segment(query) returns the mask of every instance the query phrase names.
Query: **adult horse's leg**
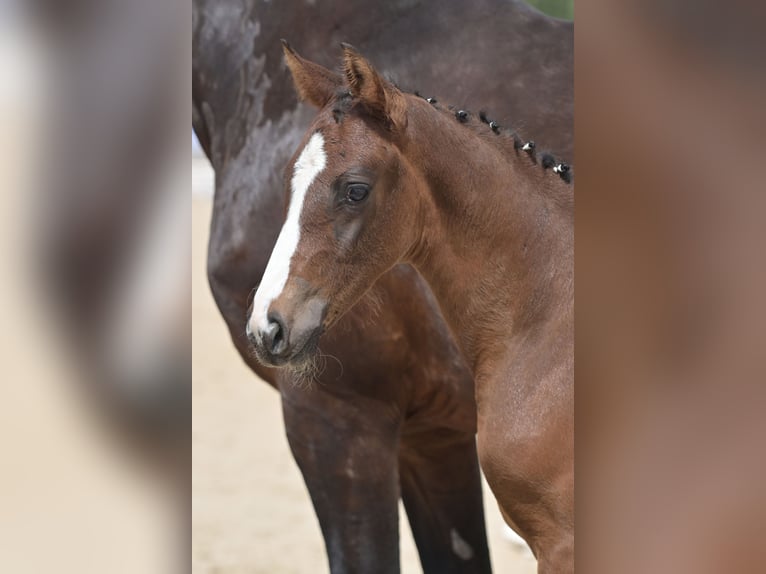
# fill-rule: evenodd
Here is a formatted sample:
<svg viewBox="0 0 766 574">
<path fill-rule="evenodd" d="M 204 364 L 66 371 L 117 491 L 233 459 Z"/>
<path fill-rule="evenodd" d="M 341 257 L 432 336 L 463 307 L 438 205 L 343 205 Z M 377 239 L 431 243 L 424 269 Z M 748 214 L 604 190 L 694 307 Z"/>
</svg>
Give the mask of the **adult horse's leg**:
<svg viewBox="0 0 766 574">
<path fill-rule="evenodd" d="M 402 334 L 398 346 L 417 360 L 400 361 L 396 386 L 407 390 L 406 417 L 401 433 L 399 463 L 401 493 L 425 574 L 491 572 L 484 521 L 481 481 L 475 442 L 476 414 L 473 379 L 441 319 L 430 291 L 415 270 L 408 266 L 397 266 L 378 280 L 381 307 L 396 309 L 398 317 L 405 317 L 390 331 Z M 401 297 L 402 286 L 406 286 L 407 297 Z"/>
<path fill-rule="evenodd" d="M 288 439 L 293 455 L 301 470 L 315 509 L 326 545 L 331 574 L 396 574 L 400 571 L 399 560 L 397 449 L 401 417 L 394 415 L 399 409 L 394 405 L 383 405 L 379 408 L 361 407 L 347 392 L 339 394 L 319 386 L 312 389 L 297 388 L 289 381 L 280 381 L 283 409 Z M 361 403 L 367 399 L 359 396 Z"/>
<path fill-rule="evenodd" d="M 480 475 L 474 434 L 449 429 L 438 429 L 412 434 L 404 432 L 400 458 L 400 472 L 402 495 L 425 574 L 454 573 L 487 573 L 491 571 L 489 553 L 485 530 Z"/>
</svg>

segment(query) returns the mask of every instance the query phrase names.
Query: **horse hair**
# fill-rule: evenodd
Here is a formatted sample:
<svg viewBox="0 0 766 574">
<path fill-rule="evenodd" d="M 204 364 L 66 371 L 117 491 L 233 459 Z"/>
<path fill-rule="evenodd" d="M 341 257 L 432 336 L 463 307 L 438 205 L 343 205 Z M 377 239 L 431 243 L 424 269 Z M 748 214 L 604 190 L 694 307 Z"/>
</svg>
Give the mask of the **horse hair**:
<svg viewBox="0 0 766 574">
<path fill-rule="evenodd" d="M 552 168 L 556 165 L 556 161 L 555 157 L 551 154 L 546 152 L 541 155 L 541 164 L 543 169 L 547 170 Z"/>
<path fill-rule="evenodd" d="M 513 139 L 513 147 L 516 152 L 525 151 L 533 162 L 537 164 L 536 144 L 534 140 L 524 141 L 514 130 L 504 130 L 493 120 L 489 119 L 486 111 L 480 110 L 478 116 L 480 122 L 487 125 L 493 133 L 499 135 L 504 132 L 509 134 Z M 541 155 L 541 166 L 546 171 L 552 168 L 554 172 L 567 184 L 572 184 L 572 171 L 568 164 L 559 161 L 548 151 Z M 332 112 L 336 123 L 340 123 L 344 115 L 349 111 L 353 104 L 353 95 L 346 89 L 342 89 L 336 95 Z M 470 112 L 464 109 L 458 109 L 450 105 L 448 109 L 461 124 L 468 124 L 471 118 Z M 412 94 L 437 108 L 437 98 L 422 96 L 418 90 Z M 558 165 L 562 169 L 555 169 Z"/>
<path fill-rule="evenodd" d="M 559 162 L 550 152 L 546 152 L 541 155 L 541 165 L 545 171 L 554 168 L 553 170 L 566 184 L 571 184 L 572 178 L 571 168 L 567 163 Z M 533 140 L 523 141 L 515 131 L 511 130 L 510 134 L 513 139 L 515 151 L 525 151 L 535 164 L 537 162 L 536 149 L 536 145 Z M 481 123 L 488 125 L 492 132 L 499 135 L 502 129 L 497 123 L 489 118 L 485 110 L 480 110 L 478 116 Z M 461 109 L 455 110 L 455 106 L 448 106 L 449 110 L 454 112 L 455 117 L 459 122 L 464 124 L 469 122 L 470 114 L 467 110 Z M 417 90 L 414 95 L 432 104 L 436 104 L 437 100 L 431 97 L 424 97 Z M 557 167 L 561 169 L 554 169 Z"/>
</svg>

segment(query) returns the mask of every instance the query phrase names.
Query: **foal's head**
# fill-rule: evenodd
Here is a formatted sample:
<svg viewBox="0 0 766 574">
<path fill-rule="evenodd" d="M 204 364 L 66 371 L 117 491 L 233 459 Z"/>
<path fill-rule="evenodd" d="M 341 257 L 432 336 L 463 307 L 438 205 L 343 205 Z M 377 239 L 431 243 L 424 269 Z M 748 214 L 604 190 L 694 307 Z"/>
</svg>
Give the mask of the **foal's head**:
<svg viewBox="0 0 766 574">
<path fill-rule="evenodd" d="M 248 334 L 261 361 L 271 365 L 298 364 L 315 352 L 319 335 L 356 303 L 381 275 L 399 261 L 416 242 L 419 188 L 418 177 L 400 150 L 407 124 L 407 97 L 375 71 L 370 64 L 350 47 L 344 45 L 343 76 L 301 58 L 285 44 L 285 56 L 300 98 L 321 109 L 286 169 L 285 188 L 288 204 L 287 217 L 254 300 L 247 327 Z"/>
</svg>

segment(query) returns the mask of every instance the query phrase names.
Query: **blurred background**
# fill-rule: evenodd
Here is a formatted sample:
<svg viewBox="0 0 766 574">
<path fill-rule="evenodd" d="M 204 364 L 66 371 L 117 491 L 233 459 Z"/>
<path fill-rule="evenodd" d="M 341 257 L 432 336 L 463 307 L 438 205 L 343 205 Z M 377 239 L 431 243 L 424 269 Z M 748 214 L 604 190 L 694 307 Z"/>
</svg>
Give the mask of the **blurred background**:
<svg viewBox="0 0 766 574">
<path fill-rule="evenodd" d="M 0 404 L 0 568 L 3 572 L 156 573 L 188 571 L 191 375 L 189 158 L 190 10 L 179 1 L 37 1 L 0 3 L 0 210 L 3 236 L 0 245 L 3 293 L 2 360 L 5 375 Z"/>
<path fill-rule="evenodd" d="M 766 83 L 766 40 L 762 26 L 766 5 L 756 2 L 579 0 L 576 38 L 575 125 L 578 173 L 576 183 L 576 404 L 577 562 L 581 572 L 764 572 L 766 552 L 760 533 L 766 517 L 766 457 L 762 456 L 766 431 L 765 294 L 766 190 L 760 171 L 764 150 Z"/>
</svg>

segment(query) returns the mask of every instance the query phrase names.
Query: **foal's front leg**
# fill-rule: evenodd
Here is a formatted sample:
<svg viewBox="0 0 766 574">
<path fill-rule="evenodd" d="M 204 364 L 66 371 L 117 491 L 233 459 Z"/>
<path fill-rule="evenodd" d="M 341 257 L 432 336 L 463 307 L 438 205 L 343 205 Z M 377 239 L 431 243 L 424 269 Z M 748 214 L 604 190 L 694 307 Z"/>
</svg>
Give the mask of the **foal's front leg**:
<svg viewBox="0 0 766 574">
<path fill-rule="evenodd" d="M 293 388 L 282 381 L 283 412 L 289 444 L 307 485 L 322 530 L 332 574 L 398 574 L 400 570 L 398 512 L 399 489 L 397 467 L 399 421 L 393 421 L 389 408 L 382 412 L 348 396 L 337 396 L 319 385 L 310 390 Z"/>
</svg>

